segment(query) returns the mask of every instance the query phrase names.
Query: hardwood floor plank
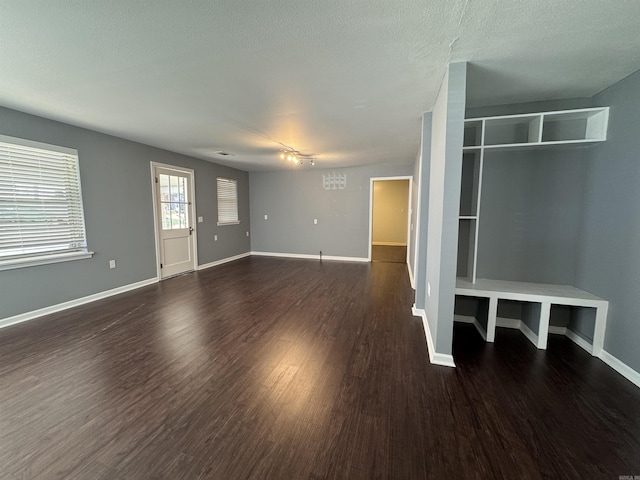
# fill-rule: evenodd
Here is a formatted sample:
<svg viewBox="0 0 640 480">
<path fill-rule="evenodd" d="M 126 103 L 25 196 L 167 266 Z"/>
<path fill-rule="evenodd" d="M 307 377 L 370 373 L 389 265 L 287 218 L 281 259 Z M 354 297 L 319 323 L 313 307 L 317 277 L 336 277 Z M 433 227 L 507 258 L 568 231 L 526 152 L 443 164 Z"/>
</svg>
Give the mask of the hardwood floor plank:
<svg viewBox="0 0 640 480">
<path fill-rule="evenodd" d="M 421 321 L 409 312 L 413 297 L 405 264 L 381 262 L 366 264 L 266 258 L 247 258 L 0 330 L 0 478 L 98 480 L 218 479 L 523 478 L 609 478 L 640 473 L 640 390 L 564 337 L 551 336 L 548 351 L 539 351 L 517 331 L 498 329 L 495 344 L 485 344 L 471 325 L 456 325 L 453 338 L 457 369 L 430 365 Z"/>
</svg>

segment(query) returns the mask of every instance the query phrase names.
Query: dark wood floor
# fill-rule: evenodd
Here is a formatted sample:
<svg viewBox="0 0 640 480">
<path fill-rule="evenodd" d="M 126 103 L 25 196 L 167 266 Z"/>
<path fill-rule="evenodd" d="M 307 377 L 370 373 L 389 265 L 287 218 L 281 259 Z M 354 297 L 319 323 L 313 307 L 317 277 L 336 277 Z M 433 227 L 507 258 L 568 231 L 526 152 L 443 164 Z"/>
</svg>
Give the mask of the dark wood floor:
<svg viewBox="0 0 640 480">
<path fill-rule="evenodd" d="M 374 262 L 390 262 L 406 264 L 407 258 L 407 246 L 401 246 L 377 245 L 372 245 L 372 256 L 371 260 Z"/>
<path fill-rule="evenodd" d="M 412 297 L 405 265 L 390 263 L 363 264 L 263 258 L 247 258 L 5 329 L 0 330 L 0 478 L 4 480 L 57 479 L 91 480 L 210 479 L 472 479 L 618 479 L 619 475 L 640 474 L 640 389 L 564 338 L 551 338 L 548 352 L 537 351 L 519 332 L 499 331 L 495 345 L 486 345 L 469 324 L 455 327 L 456 369 L 430 365 L 420 321 L 409 314 Z"/>
</svg>

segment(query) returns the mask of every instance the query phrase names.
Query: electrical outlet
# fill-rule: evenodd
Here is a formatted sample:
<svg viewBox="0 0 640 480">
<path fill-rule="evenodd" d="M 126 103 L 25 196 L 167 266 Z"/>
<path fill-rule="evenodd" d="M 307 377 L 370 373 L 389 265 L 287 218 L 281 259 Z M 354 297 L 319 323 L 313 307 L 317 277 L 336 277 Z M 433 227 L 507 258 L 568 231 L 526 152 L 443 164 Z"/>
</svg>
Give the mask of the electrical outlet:
<svg viewBox="0 0 640 480">
<path fill-rule="evenodd" d="M 197 221 L 198 219 L 198 223 L 203 223 L 203 218 L 202 216 L 198 216 Z"/>
<path fill-rule="evenodd" d="M 427 294 L 429 298 L 431 295 L 431 289 L 430 282 L 428 282 L 427 285 Z"/>
<path fill-rule="evenodd" d="M 115 269 L 116 267 L 116 263 L 115 259 L 111 259 L 113 260 L 109 260 L 109 268 L 111 269 Z"/>
<path fill-rule="evenodd" d="M 216 235 L 214 235 L 214 241 L 217 241 L 218 240 L 218 236 Z"/>
<path fill-rule="evenodd" d="M 265 221 L 266 220 L 268 219 L 268 215 L 266 213 L 264 216 Z"/>
<path fill-rule="evenodd" d="M 318 224 L 318 220 L 316 217 L 313 222 L 314 224 Z"/>
<path fill-rule="evenodd" d="M 249 237 L 249 233 L 247 230 L 246 235 L 248 237 Z"/>
</svg>

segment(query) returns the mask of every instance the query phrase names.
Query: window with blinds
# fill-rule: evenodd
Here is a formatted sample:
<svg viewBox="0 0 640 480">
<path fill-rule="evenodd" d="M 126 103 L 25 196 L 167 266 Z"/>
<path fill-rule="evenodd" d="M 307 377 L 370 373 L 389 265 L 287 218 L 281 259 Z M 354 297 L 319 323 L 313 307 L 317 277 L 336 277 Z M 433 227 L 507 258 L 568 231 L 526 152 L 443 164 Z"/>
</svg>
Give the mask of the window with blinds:
<svg viewBox="0 0 640 480">
<path fill-rule="evenodd" d="M 239 224 L 238 212 L 237 191 L 237 181 L 235 180 L 223 178 L 217 178 L 218 223 L 218 225 Z"/>
<path fill-rule="evenodd" d="M 88 257 L 81 193 L 77 151 L 74 150 L 0 135 L 0 268 L 12 268 L 26 264 L 49 263 L 46 259 L 72 257 L 79 253 Z"/>
</svg>

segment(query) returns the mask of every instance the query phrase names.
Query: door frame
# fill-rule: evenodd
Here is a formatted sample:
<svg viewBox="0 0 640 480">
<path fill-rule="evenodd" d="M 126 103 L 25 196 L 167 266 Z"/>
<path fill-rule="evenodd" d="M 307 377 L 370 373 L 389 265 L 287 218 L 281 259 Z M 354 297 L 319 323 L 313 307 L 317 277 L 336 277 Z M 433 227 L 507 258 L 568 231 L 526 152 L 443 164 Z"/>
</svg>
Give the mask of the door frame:
<svg viewBox="0 0 640 480">
<path fill-rule="evenodd" d="M 198 270 L 196 215 L 195 175 L 195 171 L 193 169 L 172 165 L 151 161 L 150 166 L 152 194 L 154 229 L 155 245 L 155 252 L 157 276 L 158 281 L 163 280 L 161 276 L 160 259 L 160 240 L 158 216 L 159 215 L 158 206 L 158 201 L 155 169 L 158 168 L 173 170 L 177 172 L 189 175 L 191 180 L 189 187 L 191 190 L 192 204 L 190 210 L 190 225 L 193 229 L 193 234 L 191 235 L 193 248 L 193 271 Z"/>
<path fill-rule="evenodd" d="M 373 217 L 373 202 L 374 182 L 376 181 L 401 180 L 409 180 L 408 196 L 407 203 L 407 249 L 405 262 L 409 264 L 411 241 L 411 227 L 412 205 L 412 198 L 413 176 L 409 175 L 404 176 L 376 177 L 370 177 L 369 221 L 368 259 L 371 263 L 372 253 L 372 239 Z"/>
</svg>

